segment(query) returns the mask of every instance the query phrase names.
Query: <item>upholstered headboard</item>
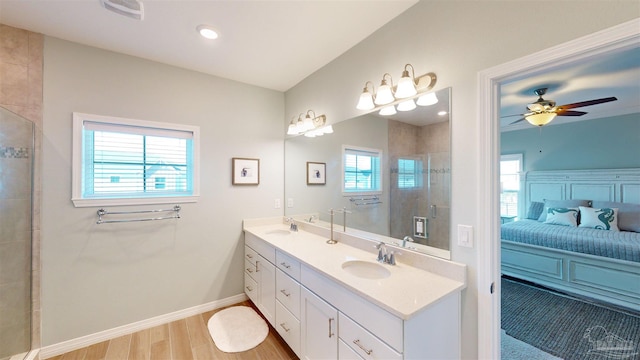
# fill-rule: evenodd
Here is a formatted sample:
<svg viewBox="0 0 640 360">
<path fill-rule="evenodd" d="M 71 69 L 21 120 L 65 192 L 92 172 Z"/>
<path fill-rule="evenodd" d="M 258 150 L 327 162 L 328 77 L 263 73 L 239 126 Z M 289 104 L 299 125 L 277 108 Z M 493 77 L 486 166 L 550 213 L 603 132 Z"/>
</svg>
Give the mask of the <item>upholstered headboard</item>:
<svg viewBox="0 0 640 360">
<path fill-rule="evenodd" d="M 608 169 L 574 170 L 532 171 L 524 172 L 520 179 L 523 198 L 519 199 L 524 206 L 519 207 L 519 218 L 524 218 L 531 202 L 535 201 L 542 202 L 546 199 L 562 200 L 569 199 L 581 199 L 597 201 L 607 201 L 636 204 L 640 204 L 640 168 L 630 168 L 626 169 Z"/>
</svg>

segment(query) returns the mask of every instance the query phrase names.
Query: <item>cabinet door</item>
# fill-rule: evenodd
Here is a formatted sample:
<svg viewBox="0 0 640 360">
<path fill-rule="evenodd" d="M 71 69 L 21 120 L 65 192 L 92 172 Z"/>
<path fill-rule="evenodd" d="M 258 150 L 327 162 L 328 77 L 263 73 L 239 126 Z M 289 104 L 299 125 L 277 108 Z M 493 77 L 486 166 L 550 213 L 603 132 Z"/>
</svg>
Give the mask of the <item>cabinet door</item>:
<svg viewBox="0 0 640 360">
<path fill-rule="evenodd" d="M 258 285 L 258 304 L 256 304 L 261 312 L 271 325 L 275 327 L 275 298 L 276 300 L 275 291 L 275 266 L 261 256 L 259 254 L 256 264 L 256 274 Z"/>
<path fill-rule="evenodd" d="M 338 311 L 330 305 L 303 287 L 301 301 L 301 359 L 337 359 L 338 355 L 338 344 L 337 327 Z"/>
</svg>

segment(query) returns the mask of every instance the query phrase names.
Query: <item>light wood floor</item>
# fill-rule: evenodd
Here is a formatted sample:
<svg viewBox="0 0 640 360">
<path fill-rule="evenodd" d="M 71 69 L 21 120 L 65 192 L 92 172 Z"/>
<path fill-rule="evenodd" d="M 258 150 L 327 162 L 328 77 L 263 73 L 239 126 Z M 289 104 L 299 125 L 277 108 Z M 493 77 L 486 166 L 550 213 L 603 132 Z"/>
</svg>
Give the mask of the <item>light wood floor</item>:
<svg viewBox="0 0 640 360">
<path fill-rule="evenodd" d="M 255 348 L 241 353 L 225 353 L 216 348 L 207 328 L 208 319 L 222 308 L 123 336 L 50 358 L 48 360 L 110 360 L 114 359 L 123 360 L 178 360 L 203 359 L 210 360 L 214 359 L 229 360 L 251 359 L 270 360 L 282 359 L 286 360 L 299 359 L 286 344 L 273 328 L 269 327 L 269 333 L 265 341 Z M 254 306 L 251 302 L 247 301 L 237 305 Z"/>
</svg>

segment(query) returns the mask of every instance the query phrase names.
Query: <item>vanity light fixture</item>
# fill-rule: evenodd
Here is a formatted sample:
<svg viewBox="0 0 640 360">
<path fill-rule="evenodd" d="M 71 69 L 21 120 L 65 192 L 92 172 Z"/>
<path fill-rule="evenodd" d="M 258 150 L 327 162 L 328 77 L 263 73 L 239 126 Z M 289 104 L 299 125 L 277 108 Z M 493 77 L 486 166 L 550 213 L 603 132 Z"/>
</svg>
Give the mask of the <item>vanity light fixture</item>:
<svg viewBox="0 0 640 360">
<path fill-rule="evenodd" d="M 197 30 L 200 35 L 207 39 L 217 39 L 219 36 L 218 32 L 210 26 L 208 25 L 201 24 L 196 27 Z"/>
<path fill-rule="evenodd" d="M 427 106 L 435 104 L 438 100 L 434 93 L 428 93 L 435 86 L 437 79 L 436 73 L 431 72 L 417 78 L 415 77 L 414 68 L 411 64 L 406 64 L 398 84 L 394 88 L 393 79 L 389 73 L 384 74 L 380 85 L 377 92 L 370 80 L 366 82 L 357 104 L 356 108 L 360 110 L 372 110 L 380 107 L 380 115 L 392 115 L 396 113 L 395 104 L 398 111 L 409 111 L 415 109 L 416 105 L 423 106 Z M 413 99 L 407 100 L 403 100 L 422 94 L 415 103 Z"/>
<path fill-rule="evenodd" d="M 313 110 L 308 110 L 305 115 L 302 113 L 292 119 L 287 129 L 287 135 L 298 135 L 303 134 L 308 137 L 321 136 L 325 134 L 333 133 L 333 129 L 331 125 L 325 126 L 326 122 L 326 115 L 320 115 L 317 116 Z"/>
</svg>

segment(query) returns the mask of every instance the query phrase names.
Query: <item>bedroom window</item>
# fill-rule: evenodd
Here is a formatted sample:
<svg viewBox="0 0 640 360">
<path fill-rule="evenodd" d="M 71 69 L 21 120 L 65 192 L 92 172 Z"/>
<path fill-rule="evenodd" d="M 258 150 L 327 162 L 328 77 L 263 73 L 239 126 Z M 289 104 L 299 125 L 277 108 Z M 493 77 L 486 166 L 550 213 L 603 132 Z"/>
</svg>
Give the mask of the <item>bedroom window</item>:
<svg viewBox="0 0 640 360">
<path fill-rule="evenodd" d="M 382 150 L 360 148 L 347 146 L 343 146 L 343 191 L 347 196 L 358 194 L 379 194 L 382 190 L 381 161 Z"/>
<path fill-rule="evenodd" d="M 508 155 L 502 155 L 500 163 L 500 185 L 501 190 L 500 197 L 500 205 L 501 217 L 514 217 L 518 216 L 518 202 L 520 187 L 520 174 L 522 171 L 522 154 L 510 154 Z"/>
<path fill-rule="evenodd" d="M 72 199 L 76 207 L 89 206 L 149 204 L 195 202 L 198 195 L 198 151 L 199 127 L 108 117 L 87 114 L 73 113 L 74 137 L 72 187 Z"/>
</svg>

